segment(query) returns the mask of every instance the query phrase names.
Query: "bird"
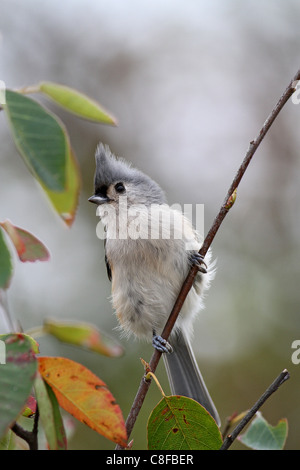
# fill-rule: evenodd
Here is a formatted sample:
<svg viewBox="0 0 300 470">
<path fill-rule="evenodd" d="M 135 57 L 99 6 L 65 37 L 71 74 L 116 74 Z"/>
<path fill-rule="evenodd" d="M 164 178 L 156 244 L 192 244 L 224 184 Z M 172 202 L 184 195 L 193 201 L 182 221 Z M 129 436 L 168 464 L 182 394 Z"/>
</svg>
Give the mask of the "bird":
<svg viewBox="0 0 300 470">
<path fill-rule="evenodd" d="M 162 353 L 172 394 L 191 398 L 201 404 L 220 426 L 220 420 L 218 412 L 205 384 L 197 363 L 191 345 L 194 318 L 203 307 L 203 297 L 215 275 L 215 268 L 210 249 L 204 260 L 199 254 L 201 243 L 201 237 L 195 230 L 190 220 L 177 208 L 168 205 L 165 193 L 154 180 L 122 158 L 115 156 L 107 145 L 99 142 L 95 154 L 94 194 L 87 200 L 97 205 L 97 212 L 104 227 L 104 237 L 105 260 L 108 278 L 112 283 L 111 294 L 112 305 L 117 317 L 120 330 L 129 338 L 133 336 L 152 342 L 153 346 Z M 163 339 L 160 335 L 172 309 L 185 279 L 192 265 L 196 265 L 198 269 L 193 285 L 187 296 L 168 340 Z"/>
</svg>

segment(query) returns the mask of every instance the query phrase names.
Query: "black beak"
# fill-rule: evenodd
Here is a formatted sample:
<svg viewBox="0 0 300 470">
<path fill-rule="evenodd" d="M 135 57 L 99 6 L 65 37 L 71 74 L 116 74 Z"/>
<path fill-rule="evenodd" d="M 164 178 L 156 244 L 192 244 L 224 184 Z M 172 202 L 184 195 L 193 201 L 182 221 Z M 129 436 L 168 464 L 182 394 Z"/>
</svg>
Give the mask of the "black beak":
<svg viewBox="0 0 300 470">
<path fill-rule="evenodd" d="M 90 202 L 98 205 L 103 204 L 109 202 L 110 200 L 107 196 L 93 195 L 87 200 L 90 201 Z"/>
</svg>

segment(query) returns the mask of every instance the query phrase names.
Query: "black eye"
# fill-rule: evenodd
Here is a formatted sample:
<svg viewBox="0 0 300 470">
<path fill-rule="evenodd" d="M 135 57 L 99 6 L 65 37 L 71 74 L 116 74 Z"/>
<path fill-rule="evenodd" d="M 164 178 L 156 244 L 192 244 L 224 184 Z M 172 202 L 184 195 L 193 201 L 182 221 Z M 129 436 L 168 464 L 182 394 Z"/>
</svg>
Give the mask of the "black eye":
<svg viewBox="0 0 300 470">
<path fill-rule="evenodd" d="M 125 187 L 124 187 L 123 183 L 119 182 L 120 183 L 116 183 L 115 186 L 115 190 L 119 193 L 123 193 L 125 191 Z"/>
</svg>

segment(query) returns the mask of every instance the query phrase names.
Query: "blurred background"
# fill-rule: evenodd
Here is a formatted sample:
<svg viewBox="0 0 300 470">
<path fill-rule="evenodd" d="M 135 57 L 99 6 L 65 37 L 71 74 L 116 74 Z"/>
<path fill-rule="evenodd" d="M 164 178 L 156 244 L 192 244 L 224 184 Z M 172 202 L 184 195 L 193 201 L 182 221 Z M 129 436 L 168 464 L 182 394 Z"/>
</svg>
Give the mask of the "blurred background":
<svg viewBox="0 0 300 470">
<path fill-rule="evenodd" d="M 72 228 L 68 230 L 53 212 L 41 190 L 30 175 L 15 148 L 4 115 L 0 112 L 0 195 L 0 221 L 8 218 L 15 224 L 29 230 L 44 242 L 51 252 L 51 260 L 46 263 L 22 264 L 15 259 L 14 277 L 8 293 L 10 309 L 25 329 L 41 324 L 45 317 L 84 320 L 94 323 L 120 341 L 125 349 L 124 357 L 116 359 L 105 358 L 61 344 L 54 339 L 45 337 L 40 340 L 42 355 L 61 355 L 83 363 L 106 382 L 127 417 L 143 371 L 139 358 L 151 359 L 151 345 L 120 338 L 109 298 L 111 286 L 106 276 L 103 242 L 96 237 L 96 207 L 86 200 L 93 193 L 94 153 L 98 141 L 109 144 L 112 151 L 128 160 L 153 178 L 165 189 L 170 203 L 205 204 L 205 230 L 209 229 L 251 140 L 255 138 L 267 116 L 300 66 L 300 6 L 297 0 L 228 1 L 130 0 L 72 0 L 44 2 L 36 0 L 2 0 L 0 19 L 0 78 L 10 88 L 32 85 L 42 80 L 51 80 L 76 88 L 97 100 L 118 119 L 118 128 L 84 122 L 47 103 L 66 123 L 82 174 L 82 189 L 76 218 Z M 292 378 L 274 394 L 260 411 L 273 426 L 282 418 L 288 418 L 289 432 L 286 449 L 299 449 L 300 391 L 300 367 L 291 363 L 292 342 L 300 337 L 300 269 L 300 184 L 299 132 L 300 108 L 290 100 L 282 111 L 257 152 L 239 188 L 235 206 L 226 218 L 212 246 L 217 262 L 217 276 L 206 298 L 206 306 L 195 325 L 194 348 L 201 369 L 224 423 L 227 415 L 249 409 L 284 367 L 290 371 Z M 77 423 L 69 449 L 113 449 L 115 445 L 83 425 Z M 154 383 L 148 394 L 132 435 L 135 450 L 146 448 L 146 425 L 149 414 L 161 396 Z M 157 374 L 165 391 L 169 391 L 162 364 Z M 232 448 L 244 448 L 236 442 Z"/>
</svg>

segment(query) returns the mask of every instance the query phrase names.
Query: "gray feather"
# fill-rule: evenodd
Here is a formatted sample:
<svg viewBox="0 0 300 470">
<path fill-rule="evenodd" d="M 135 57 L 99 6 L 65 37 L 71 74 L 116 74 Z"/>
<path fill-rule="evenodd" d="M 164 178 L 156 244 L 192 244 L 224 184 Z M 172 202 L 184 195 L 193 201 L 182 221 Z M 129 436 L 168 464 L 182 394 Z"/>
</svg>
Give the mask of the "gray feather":
<svg viewBox="0 0 300 470">
<path fill-rule="evenodd" d="M 118 182 L 125 182 L 133 184 L 131 190 L 138 195 L 136 203 L 148 205 L 153 204 L 162 204 L 166 202 L 165 194 L 158 184 L 149 177 L 139 170 L 131 167 L 128 163 L 120 158 L 116 158 L 111 152 L 108 146 L 104 146 L 101 142 L 97 148 L 95 156 L 96 164 L 96 169 L 94 182 L 95 186 L 95 194 L 103 192 L 103 188 L 107 188 L 112 184 Z"/>
<path fill-rule="evenodd" d="M 218 413 L 206 387 L 189 342 L 181 330 L 177 330 L 172 336 L 172 340 L 171 344 L 173 348 L 173 352 L 168 354 L 163 354 L 163 357 L 167 372 L 172 394 L 185 396 L 193 399 L 200 403 L 211 415 L 220 427 L 220 419 Z"/>
</svg>

